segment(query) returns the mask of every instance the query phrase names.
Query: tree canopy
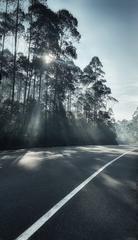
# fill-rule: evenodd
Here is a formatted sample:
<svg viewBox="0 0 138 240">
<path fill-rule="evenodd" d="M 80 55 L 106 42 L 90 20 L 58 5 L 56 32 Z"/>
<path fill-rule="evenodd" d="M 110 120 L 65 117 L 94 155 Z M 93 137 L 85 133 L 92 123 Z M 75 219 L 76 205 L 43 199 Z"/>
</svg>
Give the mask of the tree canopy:
<svg viewBox="0 0 138 240">
<path fill-rule="evenodd" d="M 78 144 L 116 144 L 116 136 L 114 124 L 113 111 L 107 104 L 111 101 L 118 101 L 112 97 L 111 90 L 108 86 L 103 69 L 103 65 L 100 59 L 95 55 L 88 65 L 82 70 L 76 65 L 74 61 L 77 57 L 77 46 L 81 37 L 78 28 L 78 20 L 67 9 L 61 9 L 56 12 L 49 8 L 47 1 L 33 0 L 27 0 L 25 6 L 22 0 L 13 0 L 15 1 L 6 0 L 1 8 L 0 15 L 0 30 L 1 42 L 0 63 L 1 65 L 0 72 L 0 147 L 43 146 Z M 24 40 L 24 49 L 18 49 L 18 42 Z M 6 40 L 13 40 L 13 46 L 7 45 Z"/>
</svg>

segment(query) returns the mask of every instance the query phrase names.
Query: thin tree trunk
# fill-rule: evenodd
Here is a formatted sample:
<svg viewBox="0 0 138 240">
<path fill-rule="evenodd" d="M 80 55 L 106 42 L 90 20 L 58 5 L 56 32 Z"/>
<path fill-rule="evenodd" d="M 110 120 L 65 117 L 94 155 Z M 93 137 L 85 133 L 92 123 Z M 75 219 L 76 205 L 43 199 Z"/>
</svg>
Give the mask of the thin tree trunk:
<svg viewBox="0 0 138 240">
<path fill-rule="evenodd" d="M 42 78 L 42 73 L 40 73 L 39 86 L 39 94 L 38 101 L 40 105 L 41 96 L 41 92 Z"/>
<path fill-rule="evenodd" d="M 67 98 L 66 111 L 69 112 L 71 111 L 71 95 L 70 91 L 68 91 Z"/>
<path fill-rule="evenodd" d="M 19 79 L 19 86 L 17 94 L 17 101 L 21 102 L 20 101 L 21 97 L 22 83 L 22 79 Z"/>
<path fill-rule="evenodd" d="M 34 74 L 34 78 L 33 91 L 33 99 L 35 99 L 35 94 L 36 82 L 36 73 Z"/>
<path fill-rule="evenodd" d="M 17 0 L 17 6 L 16 15 L 16 19 L 15 34 L 15 38 L 14 53 L 14 57 L 13 72 L 13 76 L 12 91 L 12 104 L 13 106 L 15 95 L 15 87 L 16 73 L 16 65 L 17 51 L 17 44 L 18 30 L 19 13 L 19 6 L 20 0 Z"/>
<path fill-rule="evenodd" d="M 48 87 L 47 76 L 46 79 L 46 86 L 45 99 L 45 119 L 47 122 L 47 118 L 48 110 L 47 112 L 48 108 L 47 109 L 48 101 Z M 50 107 L 50 102 L 49 104 L 49 109 Z"/>
<path fill-rule="evenodd" d="M 29 38 L 28 53 L 28 59 L 27 57 L 28 61 L 27 72 L 27 77 L 25 82 L 25 86 L 24 99 L 23 111 L 24 113 L 26 102 L 27 88 L 28 81 L 29 82 L 29 86 L 31 85 L 30 81 L 31 83 L 31 77 L 29 80 L 29 73 L 30 67 L 29 69 L 30 60 L 30 56 L 31 52 L 30 54 L 31 46 L 31 36 L 32 30 L 31 32 L 32 28 L 32 10 L 31 13 L 30 18 L 31 16 L 30 21 L 30 34 Z M 33 0 L 32 1 L 32 6 L 33 4 Z M 30 93 L 30 88 L 29 91 Z"/>
<path fill-rule="evenodd" d="M 71 112 L 71 91 L 69 91 L 68 96 L 68 111 Z"/>
<path fill-rule="evenodd" d="M 55 83 L 54 90 L 53 105 L 53 115 L 56 114 L 57 114 L 58 110 L 58 103 L 59 105 L 58 100 L 58 96 L 57 92 L 58 88 L 58 68 L 56 65 L 55 71 L 56 69 L 55 74 Z M 57 58 L 58 60 L 58 57 Z"/>
<path fill-rule="evenodd" d="M 3 64 L 3 60 L 5 45 L 5 41 L 6 35 L 5 28 L 4 31 L 2 41 L 2 46 L 1 55 L 1 59 L 0 74 L 0 83 L 1 85 L 2 77 Z M 4 22 L 6 26 L 7 18 L 8 4 L 8 0 L 6 0 L 5 13 L 5 19 Z M 2 96 L 2 93 L 1 94 Z"/>
<path fill-rule="evenodd" d="M 32 76 L 32 70 L 31 73 L 29 77 L 28 91 L 27 96 L 27 102 L 29 100 L 31 88 Z"/>
</svg>

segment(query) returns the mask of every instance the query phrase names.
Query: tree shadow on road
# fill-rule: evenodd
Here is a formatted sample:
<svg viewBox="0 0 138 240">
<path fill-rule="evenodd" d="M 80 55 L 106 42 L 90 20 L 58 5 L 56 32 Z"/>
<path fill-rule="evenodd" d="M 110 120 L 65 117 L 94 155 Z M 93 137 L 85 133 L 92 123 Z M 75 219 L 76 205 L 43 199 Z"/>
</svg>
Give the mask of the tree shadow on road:
<svg viewBox="0 0 138 240">
<path fill-rule="evenodd" d="M 29 226 L 71 191 L 83 181 L 98 169 L 109 161 L 115 158 L 124 152 L 124 149 L 118 149 L 115 147 L 109 147 L 91 146 L 85 147 L 65 147 L 34 149 L 1 152 L 0 163 L 1 166 L 0 171 L 0 210 L 2 222 L 0 220 L 0 232 L 3 239 L 9 240 L 15 237 L 15 231 L 20 233 L 25 230 L 23 226 L 25 225 Z M 110 171 L 104 171 L 101 175 L 103 185 L 101 190 L 101 187 L 97 185 L 97 179 L 93 183 L 96 188 L 104 192 L 103 194 L 111 195 L 119 201 L 119 197 L 122 193 L 122 189 L 125 185 L 134 186 L 133 179 L 130 178 L 122 184 L 124 178 L 123 174 L 118 180 L 114 172 L 110 176 Z M 122 204 L 128 204 L 125 195 L 121 198 Z M 123 173 L 125 165 L 119 166 L 119 168 Z M 104 200 L 100 200 L 99 204 L 104 205 L 105 197 Z M 81 192 L 88 192 L 88 188 L 84 188 Z M 120 160 L 113 164 L 119 164 L 124 161 Z M 8 233 L 5 229 L 10 229 Z M 133 155 L 129 155 L 130 158 L 134 156 Z"/>
</svg>

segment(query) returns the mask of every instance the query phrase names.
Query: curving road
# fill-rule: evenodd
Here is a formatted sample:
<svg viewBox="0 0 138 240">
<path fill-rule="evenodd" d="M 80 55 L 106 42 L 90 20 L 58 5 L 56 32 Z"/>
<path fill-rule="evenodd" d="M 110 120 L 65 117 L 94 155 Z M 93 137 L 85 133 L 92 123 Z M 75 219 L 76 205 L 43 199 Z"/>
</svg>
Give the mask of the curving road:
<svg viewBox="0 0 138 240">
<path fill-rule="evenodd" d="M 37 240 L 133 240 L 136 239 L 136 169 L 138 161 L 138 147 L 130 146 L 82 146 L 78 147 L 66 147 L 30 149 L 25 149 L 13 151 L 0 151 L 0 240 L 24 240 L 28 239 Z"/>
</svg>

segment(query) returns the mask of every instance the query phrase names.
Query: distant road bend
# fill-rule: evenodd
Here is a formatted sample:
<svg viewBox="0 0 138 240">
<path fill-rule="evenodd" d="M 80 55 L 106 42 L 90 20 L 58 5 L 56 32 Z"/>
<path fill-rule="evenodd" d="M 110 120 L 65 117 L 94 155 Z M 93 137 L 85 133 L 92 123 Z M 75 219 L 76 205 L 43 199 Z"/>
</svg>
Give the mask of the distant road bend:
<svg viewBox="0 0 138 240">
<path fill-rule="evenodd" d="M 136 171 L 138 160 L 138 146 L 86 146 L 25 149 L 10 151 L 0 151 L 0 240 L 25 240 L 29 239 L 34 240 L 136 240 Z"/>
</svg>

